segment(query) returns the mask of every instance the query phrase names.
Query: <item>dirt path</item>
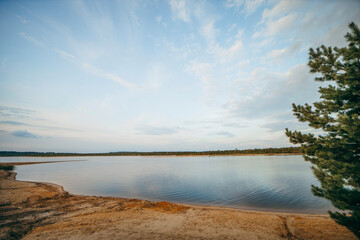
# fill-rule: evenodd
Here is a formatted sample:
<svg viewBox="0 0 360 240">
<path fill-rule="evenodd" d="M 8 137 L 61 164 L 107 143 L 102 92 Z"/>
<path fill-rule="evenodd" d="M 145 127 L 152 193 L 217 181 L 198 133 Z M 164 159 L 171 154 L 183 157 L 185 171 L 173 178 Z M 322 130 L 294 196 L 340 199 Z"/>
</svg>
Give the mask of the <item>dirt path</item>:
<svg viewBox="0 0 360 240">
<path fill-rule="evenodd" d="M 272 239 L 345 239 L 349 240 L 357 238 L 343 227 L 338 225 L 326 215 L 310 215 L 271 213 L 244 211 L 236 209 L 209 207 L 189 206 L 164 202 L 155 202 L 130 199 L 103 197 L 94 197 L 70 195 L 58 185 L 39 183 L 15 181 L 15 173 L 0 170 L 0 239 L 131 239 Z"/>
</svg>

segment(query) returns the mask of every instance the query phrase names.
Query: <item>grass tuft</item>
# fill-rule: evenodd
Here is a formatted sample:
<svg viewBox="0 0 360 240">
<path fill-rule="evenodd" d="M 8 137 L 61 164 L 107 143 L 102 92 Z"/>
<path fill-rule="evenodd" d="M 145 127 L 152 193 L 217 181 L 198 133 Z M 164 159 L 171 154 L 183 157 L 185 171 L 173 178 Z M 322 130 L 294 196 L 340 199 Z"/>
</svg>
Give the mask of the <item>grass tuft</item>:
<svg viewBox="0 0 360 240">
<path fill-rule="evenodd" d="M 11 171 L 14 170 L 14 166 L 12 165 L 0 165 L 0 170 L 7 170 Z"/>
</svg>

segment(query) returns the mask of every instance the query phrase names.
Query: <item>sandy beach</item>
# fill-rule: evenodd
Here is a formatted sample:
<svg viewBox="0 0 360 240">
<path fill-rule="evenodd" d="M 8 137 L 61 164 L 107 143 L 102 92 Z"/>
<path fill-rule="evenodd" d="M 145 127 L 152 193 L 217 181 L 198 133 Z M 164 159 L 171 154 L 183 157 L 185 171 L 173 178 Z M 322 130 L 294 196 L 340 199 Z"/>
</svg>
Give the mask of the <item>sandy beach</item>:
<svg viewBox="0 0 360 240">
<path fill-rule="evenodd" d="M 0 239 L 249 239 L 343 239 L 357 239 L 354 235 L 345 228 L 337 224 L 326 215 L 297 214 L 248 211 L 228 208 L 194 206 L 177 204 L 166 202 L 155 202 L 133 199 L 71 195 L 65 191 L 62 187 L 55 184 L 17 181 L 15 180 L 16 172 L 0 170 Z"/>
</svg>

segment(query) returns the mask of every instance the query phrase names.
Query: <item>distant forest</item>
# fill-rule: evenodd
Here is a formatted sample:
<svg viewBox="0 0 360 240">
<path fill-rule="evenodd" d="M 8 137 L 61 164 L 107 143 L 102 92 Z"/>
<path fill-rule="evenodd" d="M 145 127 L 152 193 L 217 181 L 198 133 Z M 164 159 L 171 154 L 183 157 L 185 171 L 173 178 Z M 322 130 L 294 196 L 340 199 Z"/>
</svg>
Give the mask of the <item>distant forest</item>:
<svg viewBox="0 0 360 240">
<path fill-rule="evenodd" d="M 45 157 L 74 156 L 183 156 L 194 155 L 198 156 L 217 155 L 229 155 L 252 154 L 302 154 L 300 147 L 286 147 L 282 148 L 266 148 L 262 149 L 232 150 L 203 151 L 195 152 L 197 151 L 175 152 L 120 152 L 98 153 L 67 153 L 45 152 L 27 152 L 5 151 L 0 151 L 0 157 L 25 156 L 41 157 Z"/>
</svg>

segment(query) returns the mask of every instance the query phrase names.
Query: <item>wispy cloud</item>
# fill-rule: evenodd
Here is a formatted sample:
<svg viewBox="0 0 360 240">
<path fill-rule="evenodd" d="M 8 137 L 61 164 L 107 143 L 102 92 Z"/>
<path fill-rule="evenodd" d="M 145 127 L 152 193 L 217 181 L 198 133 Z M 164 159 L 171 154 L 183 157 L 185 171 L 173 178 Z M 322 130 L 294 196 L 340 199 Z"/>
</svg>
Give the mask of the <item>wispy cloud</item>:
<svg viewBox="0 0 360 240">
<path fill-rule="evenodd" d="M 17 17 L 21 23 L 26 24 L 28 22 L 27 19 L 26 19 L 23 17 L 19 15 L 17 15 Z"/>
<path fill-rule="evenodd" d="M 218 131 L 220 132 L 216 132 L 211 135 L 215 135 L 227 137 L 232 138 L 230 137 L 235 137 L 235 135 L 229 132 L 225 131 Z"/>
<path fill-rule="evenodd" d="M 61 127 L 62 123 L 60 122 L 55 123 L 46 117 L 44 119 L 44 112 L 40 112 L 21 108 L 17 108 L 11 107 L 0 106 L 0 117 L 5 120 L 0 121 L 1 128 L 5 129 L 11 132 L 18 129 L 22 126 L 27 126 L 27 129 L 24 133 L 24 130 L 20 130 L 12 134 L 15 136 L 26 135 L 25 132 L 38 131 L 44 132 L 52 134 L 56 133 L 57 134 L 63 134 L 67 132 L 81 132 L 82 130 L 77 128 L 67 127 Z M 26 122 L 21 121 L 24 119 Z"/>
<path fill-rule="evenodd" d="M 161 22 L 162 24 L 162 16 L 157 16 L 155 19 L 156 22 L 160 24 Z"/>
<path fill-rule="evenodd" d="M 265 35 L 268 35 L 273 36 L 273 35 L 281 33 L 286 32 L 294 27 L 296 18 L 296 13 L 292 13 L 274 21 L 271 21 L 269 22 L 265 31 Z"/>
<path fill-rule="evenodd" d="M 133 12 L 131 10 L 130 15 L 133 21 L 136 25 L 140 25 L 139 19 L 137 15 Z"/>
<path fill-rule="evenodd" d="M 191 74 L 196 76 L 201 82 L 202 87 L 206 95 L 205 100 L 207 103 L 211 103 L 214 95 L 215 85 L 214 87 L 214 82 L 212 78 L 212 73 L 213 65 L 209 63 L 203 62 L 191 62 L 185 69 L 185 71 Z"/>
<path fill-rule="evenodd" d="M 23 32 L 20 32 L 19 35 L 28 41 L 35 45 L 43 47 L 45 46 L 42 42 L 33 37 L 28 35 Z"/>
<path fill-rule="evenodd" d="M 275 20 L 270 20 L 266 21 L 266 26 L 259 31 L 258 31 L 253 34 L 253 38 L 266 37 L 273 37 L 273 36 L 286 33 L 288 36 L 290 30 L 294 31 L 296 29 L 295 27 L 297 23 L 296 19 L 298 17 L 296 13 L 292 13 L 285 16 Z"/>
<path fill-rule="evenodd" d="M 221 31 L 215 27 L 215 20 L 213 19 L 208 20 L 202 19 L 203 23 L 202 28 L 201 26 L 200 32 L 208 44 L 208 53 L 212 55 L 217 59 L 219 59 L 221 63 L 227 62 L 232 60 L 238 55 L 239 55 L 243 47 L 242 37 L 243 31 L 242 29 L 239 30 L 232 41 L 230 46 L 226 47 L 223 46 L 216 41 L 216 35 Z"/>
<path fill-rule="evenodd" d="M 122 85 L 123 86 L 128 88 L 141 89 L 142 89 L 142 87 L 125 80 L 116 74 L 107 72 L 90 64 L 85 63 L 81 63 L 81 66 L 87 71 L 99 77 L 111 80 Z"/>
<path fill-rule="evenodd" d="M 298 64 L 289 69 L 286 73 L 269 72 L 264 69 L 255 69 L 248 78 L 239 79 L 233 90 L 235 93 L 224 106 L 233 116 L 250 119 L 261 118 L 282 112 L 290 112 L 292 102 L 302 102 L 304 98 L 310 101 L 314 101 L 318 98 L 315 93 L 319 83 L 313 82 L 313 76 L 309 73 L 308 68 L 305 64 Z"/>
<path fill-rule="evenodd" d="M 292 11 L 297 10 L 303 5 L 310 1 L 308 0 L 280 0 L 273 8 L 264 10 L 262 16 L 262 22 L 264 22 L 270 19 L 277 19 L 287 14 Z"/>
<path fill-rule="evenodd" d="M 295 42 L 295 43 L 291 45 L 288 47 L 281 49 L 275 49 L 269 52 L 263 57 L 262 58 L 263 61 L 280 62 L 284 61 L 285 60 L 290 57 L 293 57 L 293 54 L 300 49 L 301 43 L 302 42 Z"/>
<path fill-rule="evenodd" d="M 222 122 L 219 120 L 187 120 L 189 121 L 184 121 L 185 124 L 192 125 L 197 125 L 212 124 L 219 124 Z"/>
<path fill-rule="evenodd" d="M 139 134 L 148 135 L 169 135 L 174 134 L 178 132 L 178 130 L 174 128 L 162 127 L 144 126 L 137 128 Z"/>
<path fill-rule="evenodd" d="M 230 8 L 234 8 L 238 10 L 240 10 L 241 8 L 241 12 L 245 13 L 246 16 L 248 16 L 254 13 L 264 2 L 264 0 L 227 0 L 225 4 L 226 7 Z"/>
<path fill-rule="evenodd" d="M 297 121 L 297 120 L 293 118 L 294 119 L 286 120 L 275 121 L 268 123 L 264 124 L 260 127 L 266 128 L 271 132 L 284 132 L 285 128 L 294 129 L 306 130 L 309 129 L 309 128 L 306 123 L 301 123 Z"/>
<path fill-rule="evenodd" d="M 232 122 L 234 123 L 225 123 L 221 125 L 225 127 L 238 128 L 244 128 L 248 126 L 240 123 Z"/>
<path fill-rule="evenodd" d="M 188 22 L 191 20 L 190 11 L 190 6 L 188 6 L 190 1 L 188 0 L 170 0 L 169 2 L 172 12 L 174 19 L 178 19 L 184 22 Z"/>
<path fill-rule="evenodd" d="M 201 28 L 201 33 L 205 39 L 205 40 L 211 44 L 213 44 L 215 40 L 216 35 L 216 31 L 217 31 L 214 26 L 214 20 L 209 20 L 211 21 L 206 21 Z"/>
<path fill-rule="evenodd" d="M 105 71 L 92 65 L 91 64 L 80 61 L 76 56 L 68 52 L 58 48 L 51 48 L 51 50 L 59 56 L 67 60 L 72 62 L 83 69 L 92 74 L 98 77 L 107 79 L 115 82 L 118 83 L 127 88 L 140 89 L 147 89 L 147 87 L 134 84 L 113 73 Z M 46 45 L 39 41 L 35 38 L 24 33 L 20 33 L 20 35 L 30 42 L 36 45 L 43 47 L 48 48 Z"/>
<path fill-rule="evenodd" d="M 0 121 L 0 124 L 9 125 L 19 126 L 24 125 L 28 125 L 28 124 L 20 122 L 14 121 Z"/>
<path fill-rule="evenodd" d="M 73 60 L 77 60 L 77 58 L 73 55 L 65 51 L 60 49 L 54 48 L 53 51 L 65 59 L 73 61 Z"/>
<path fill-rule="evenodd" d="M 112 15 L 113 11 L 109 8 L 107 4 L 98 4 L 97 2 L 79 1 L 72 1 L 71 3 L 73 8 L 76 12 L 80 18 L 82 22 L 86 25 L 87 29 L 96 34 L 96 36 L 108 43 L 112 43 L 115 39 L 114 33 L 115 25 L 113 19 L 114 19 Z M 133 11 L 130 11 L 129 13 L 133 23 L 139 25 L 139 19 Z"/>
<path fill-rule="evenodd" d="M 14 136 L 22 138 L 38 138 L 39 136 L 29 132 L 26 130 L 17 130 L 19 131 L 15 131 L 11 133 Z"/>
<path fill-rule="evenodd" d="M 2 116 L 4 118 L 14 117 L 21 118 L 28 118 L 31 114 L 35 113 L 35 111 L 30 109 L 18 108 L 12 107 L 0 106 L 0 116 Z"/>
<path fill-rule="evenodd" d="M 239 40 L 235 40 L 233 44 L 228 48 L 220 48 L 216 49 L 215 47 L 215 50 L 220 58 L 221 60 L 221 62 L 226 62 L 233 59 L 236 55 L 240 54 L 241 51 L 243 46 L 242 41 L 238 39 Z"/>
</svg>

